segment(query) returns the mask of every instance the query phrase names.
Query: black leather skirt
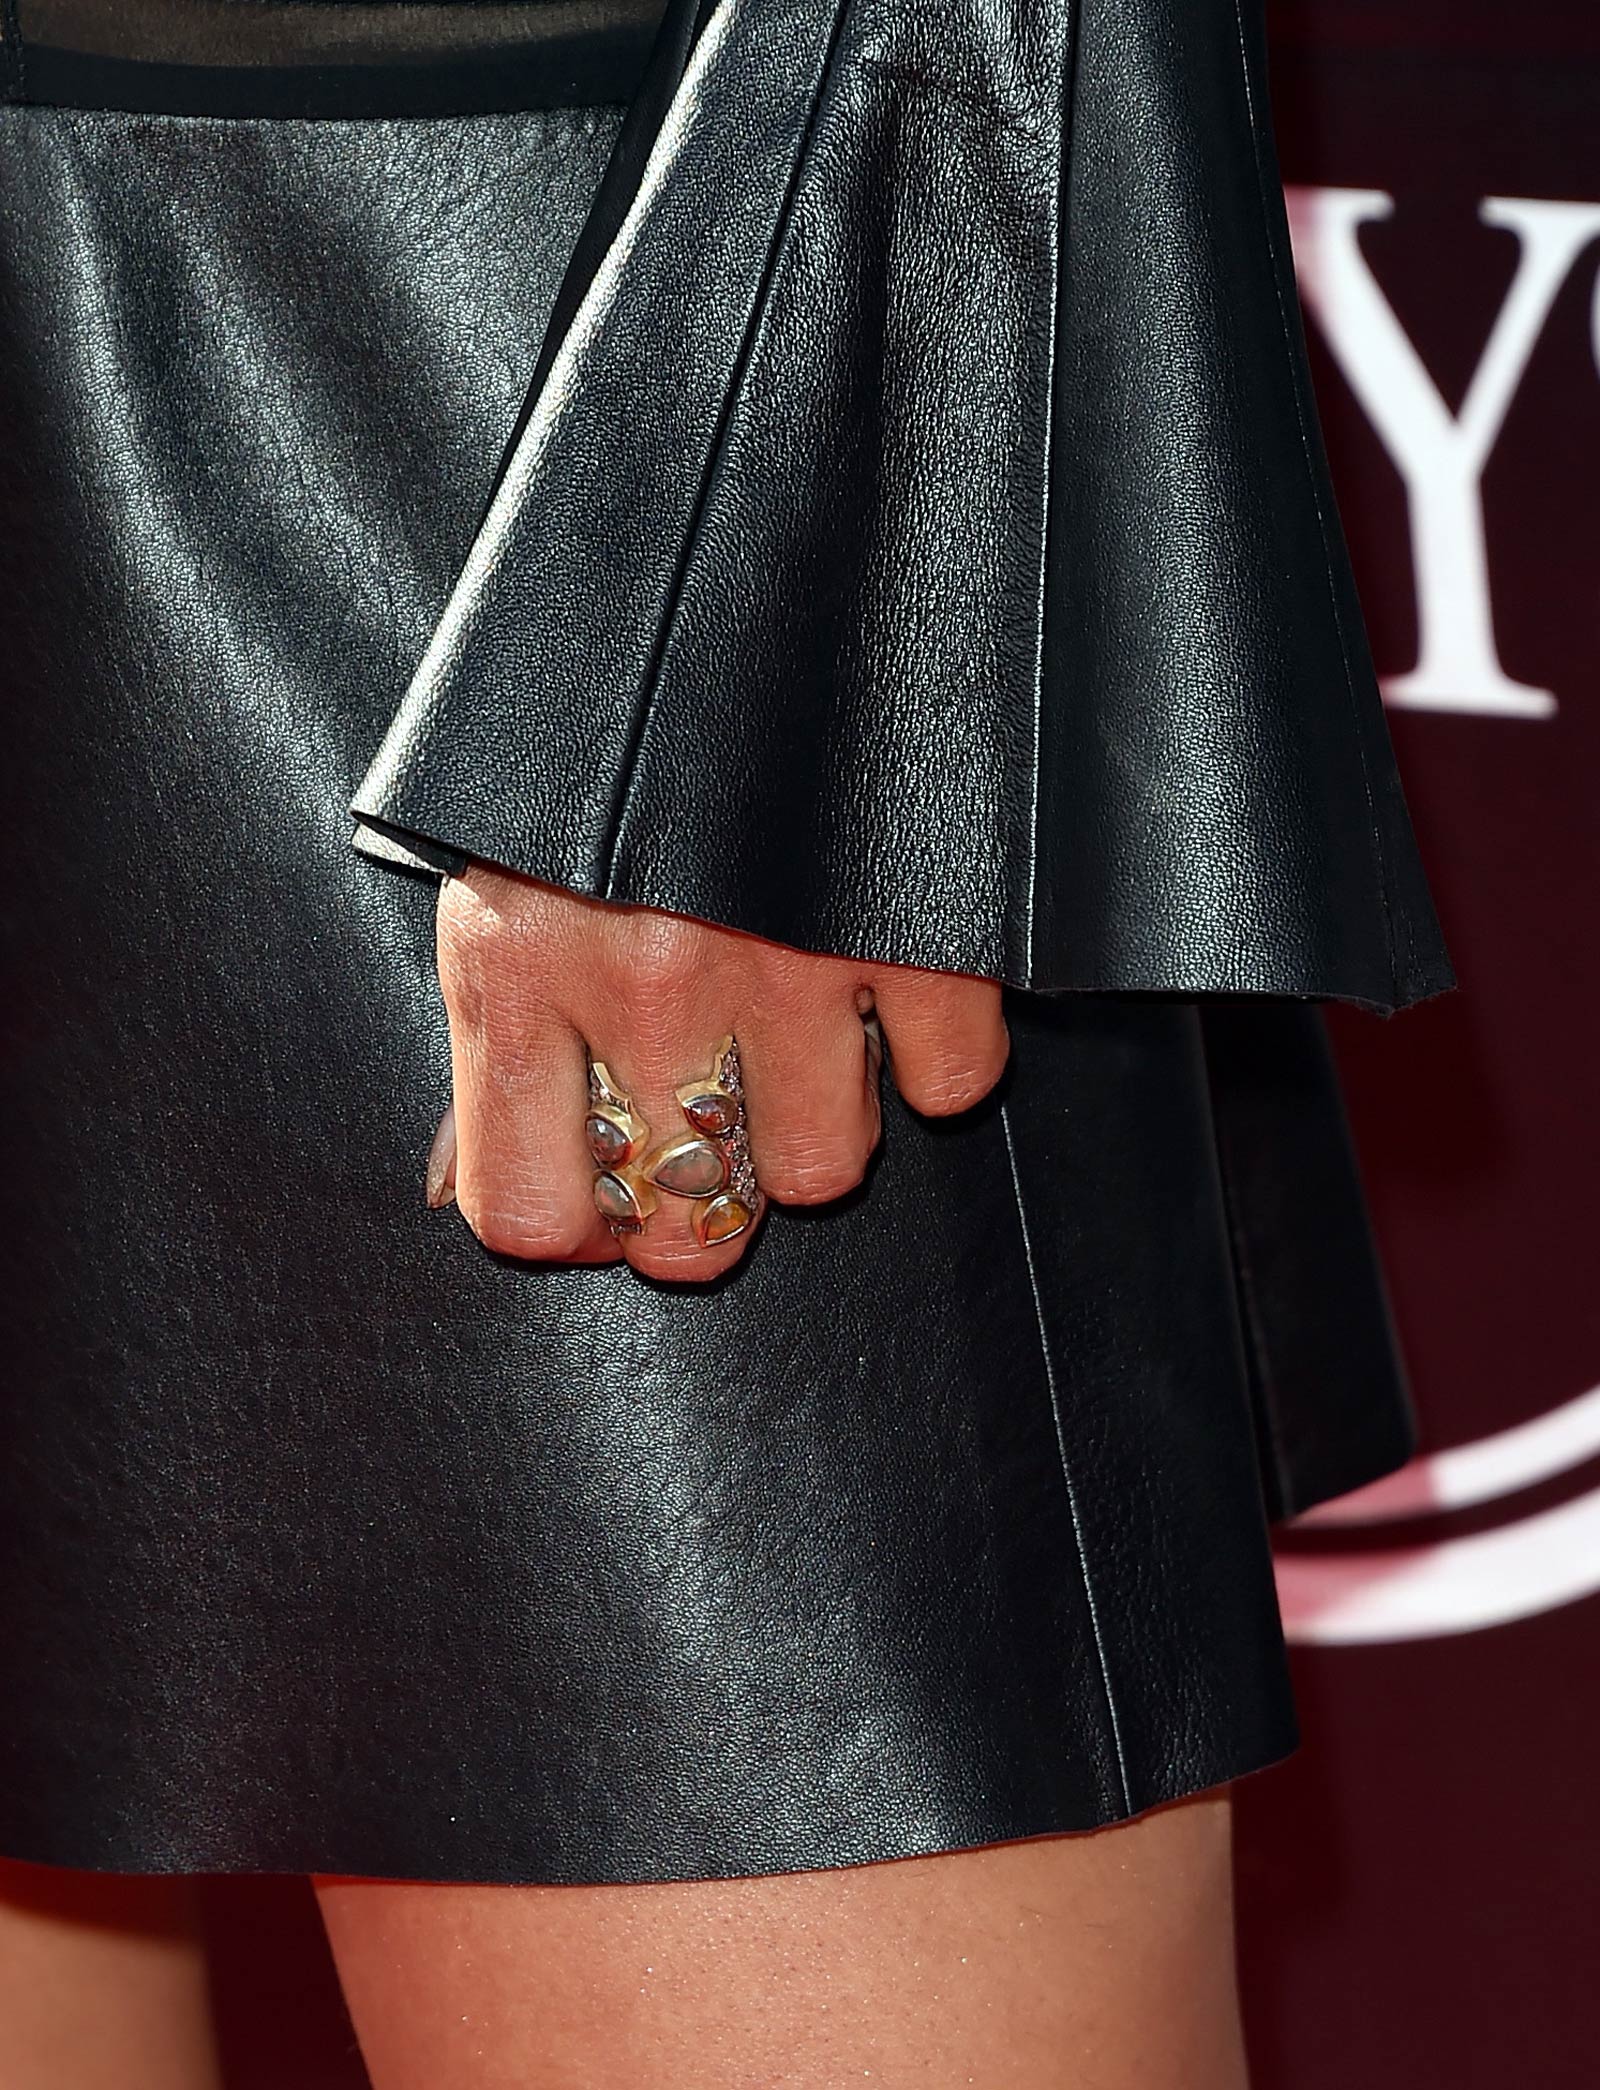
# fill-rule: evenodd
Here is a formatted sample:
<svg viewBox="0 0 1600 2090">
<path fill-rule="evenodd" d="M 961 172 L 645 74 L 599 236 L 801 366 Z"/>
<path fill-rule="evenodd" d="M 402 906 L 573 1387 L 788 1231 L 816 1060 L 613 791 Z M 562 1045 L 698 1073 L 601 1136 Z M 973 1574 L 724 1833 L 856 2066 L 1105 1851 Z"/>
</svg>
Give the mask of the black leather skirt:
<svg viewBox="0 0 1600 2090">
<path fill-rule="evenodd" d="M 516 1883 L 672 1879 L 830 1866 L 1104 1824 L 1272 1762 L 1296 1741 L 1267 1540 L 1271 1521 L 1395 1467 L 1411 1448 L 1408 1401 L 1316 1001 L 1355 978 L 1161 973 L 1104 991 L 1008 991 L 1014 1057 L 998 1094 L 957 1121 L 925 1122 L 894 1103 L 868 1185 L 836 1208 L 773 1212 L 747 1263 L 707 1291 L 497 1258 L 422 1198 L 423 1159 L 449 1084 L 446 1028 L 433 970 L 428 848 L 386 864 L 351 849 L 350 802 L 458 585 L 617 141 L 654 25 L 596 9 L 406 8 L 452 48 L 256 46 L 250 36 L 339 31 L 337 7 L 38 8 L 23 7 L 0 124 L 5 665 L 3 1091 L 11 1159 L 0 1292 L 0 1854 L 134 1871 L 279 1869 Z M 1446 977 L 1418 898 L 1412 978 L 1351 997 L 1393 1006 Z M 169 40 L 128 48 L 135 17 Z"/>
</svg>

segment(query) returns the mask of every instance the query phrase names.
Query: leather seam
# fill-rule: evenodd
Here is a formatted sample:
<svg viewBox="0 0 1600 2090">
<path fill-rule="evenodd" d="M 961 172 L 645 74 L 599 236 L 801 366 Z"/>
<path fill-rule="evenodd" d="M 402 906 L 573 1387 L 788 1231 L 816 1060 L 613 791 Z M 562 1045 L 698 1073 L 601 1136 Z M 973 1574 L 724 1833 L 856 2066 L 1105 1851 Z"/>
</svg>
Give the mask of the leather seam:
<svg viewBox="0 0 1600 2090">
<path fill-rule="evenodd" d="M 699 544 L 705 512 L 735 411 L 742 399 L 754 351 L 766 321 L 772 283 L 787 246 L 796 199 L 823 99 L 834 72 L 837 50 L 852 0 L 838 0 L 809 106 L 797 140 L 793 160 L 744 331 L 717 418 L 665 606 L 657 630 L 625 764 L 625 777 L 606 841 L 602 897 L 614 896 L 618 854 L 628 825 L 644 751 L 658 703 L 666 657 L 679 615 L 690 568 Z"/>
<path fill-rule="evenodd" d="M 1368 815 L 1373 872 L 1382 915 L 1391 998 L 1400 999 L 1395 933 L 1364 731 L 1333 568 L 1333 547 L 1326 506 L 1317 473 L 1276 246 L 1262 148 L 1263 130 L 1252 78 L 1242 0 L 1232 0 L 1239 58 L 1270 277 L 1289 366 L 1288 373 L 1305 469 L 1323 548 L 1324 570 L 1330 611 L 1338 643 Z"/>
<path fill-rule="evenodd" d="M 1065 1438 L 1058 1387 L 1013 1135 L 1007 1106 L 1002 1102 L 998 1107 L 1039 1342 L 1058 1455 L 1085 1599 L 1092 1630 L 1124 1813 L 1134 1812 L 1127 1762 L 1105 1640 Z"/>
<path fill-rule="evenodd" d="M 1261 1391 L 1261 1416 L 1281 1505 L 1286 1514 L 1293 1499 L 1288 1468 L 1275 1405 L 1271 1393 L 1274 1378 L 1259 1308 L 1253 1257 L 1236 1198 L 1230 1186 L 1229 1161 L 1234 1145 L 1213 1107 L 1212 1124 L 1219 1165 L 1217 1174 L 1224 1219 L 1232 1250 L 1239 1324 Z"/>
<path fill-rule="evenodd" d="M 1051 219 L 1052 236 L 1048 366 L 1046 374 L 1040 529 L 1037 630 L 1033 699 L 1033 741 L 1024 971 L 1025 984 L 1031 988 L 1034 982 L 1038 875 L 1039 818 L 1042 783 L 1044 697 L 1048 657 L 1049 555 L 1054 482 L 1055 396 L 1059 365 L 1059 334 L 1069 159 L 1074 130 L 1076 66 L 1080 23 L 1080 0 L 1073 0 L 1061 92 L 1064 115 L 1058 149 Z"/>
</svg>

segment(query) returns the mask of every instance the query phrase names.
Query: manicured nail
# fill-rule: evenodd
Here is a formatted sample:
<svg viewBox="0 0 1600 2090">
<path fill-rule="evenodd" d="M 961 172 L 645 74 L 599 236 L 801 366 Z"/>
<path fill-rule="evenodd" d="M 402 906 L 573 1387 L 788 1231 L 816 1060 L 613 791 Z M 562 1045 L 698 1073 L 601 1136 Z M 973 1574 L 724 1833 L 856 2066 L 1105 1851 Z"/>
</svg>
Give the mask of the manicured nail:
<svg viewBox="0 0 1600 2090">
<path fill-rule="evenodd" d="M 426 1170 L 426 1200 L 429 1208 L 438 1209 L 454 1201 L 457 1151 L 454 1100 L 443 1113 L 429 1152 Z"/>
</svg>

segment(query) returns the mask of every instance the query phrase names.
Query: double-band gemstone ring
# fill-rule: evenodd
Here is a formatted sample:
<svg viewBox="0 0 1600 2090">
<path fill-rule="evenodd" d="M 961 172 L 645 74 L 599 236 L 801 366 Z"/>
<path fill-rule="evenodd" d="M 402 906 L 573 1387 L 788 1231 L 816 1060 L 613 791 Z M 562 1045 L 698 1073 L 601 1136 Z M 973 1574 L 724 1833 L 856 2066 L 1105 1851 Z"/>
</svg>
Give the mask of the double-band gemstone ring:
<svg viewBox="0 0 1600 2090">
<path fill-rule="evenodd" d="M 595 1205 L 615 1234 L 640 1232 L 658 1205 L 658 1191 L 693 1201 L 691 1220 L 701 1246 L 715 1245 L 741 1236 L 759 1215 L 762 1198 L 750 1153 L 738 1046 L 731 1033 L 717 1044 L 707 1076 L 679 1087 L 675 1094 L 690 1129 L 647 1153 L 651 1128 L 612 1079 L 603 1062 L 590 1060 L 586 1136 L 598 1171 L 593 1182 Z"/>
</svg>

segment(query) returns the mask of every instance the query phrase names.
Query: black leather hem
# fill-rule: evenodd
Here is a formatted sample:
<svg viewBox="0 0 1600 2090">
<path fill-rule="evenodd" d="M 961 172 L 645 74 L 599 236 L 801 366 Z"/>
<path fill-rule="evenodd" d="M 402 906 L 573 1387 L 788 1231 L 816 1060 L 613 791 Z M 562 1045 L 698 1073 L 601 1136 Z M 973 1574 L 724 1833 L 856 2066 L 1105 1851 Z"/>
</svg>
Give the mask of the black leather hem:
<svg viewBox="0 0 1600 2090">
<path fill-rule="evenodd" d="M 1287 1759 L 1298 1749 L 1302 1734 L 1290 1701 L 1285 1698 L 1277 1730 L 1249 1751 L 1172 1773 L 1136 1805 L 1089 1808 L 1045 1804 L 1026 1812 L 974 1810 L 942 1826 L 909 1827 L 903 1819 L 878 1817 L 865 1806 L 843 1833 L 807 1840 L 802 1834 L 763 1845 L 746 1841 L 710 1842 L 688 1851 L 637 1852 L 623 1841 L 609 1858 L 597 1847 L 582 1850 L 571 1862 L 522 1854 L 509 1841 L 476 1846 L 467 1864 L 450 1854 L 430 1863 L 412 1835 L 377 1822 L 329 1840 L 284 1823 L 266 1826 L 248 1840 L 231 1833 L 232 1824 L 193 1823 L 174 1815 L 156 1836 L 119 1825 L 108 1834 L 90 1824 L 53 1822 L 42 1837 L 24 1824 L 11 1829 L 0 1800 L 0 1859 L 148 1876 L 297 1874 L 439 1883 L 470 1882 L 505 1886 L 623 1885 L 774 1876 L 945 1855 L 1031 1838 L 1095 1831 L 1124 1824 L 1162 1806 L 1220 1789 Z M 796 1797 L 801 1816 L 809 1809 L 810 1794 Z"/>
<path fill-rule="evenodd" d="M 471 860 L 466 853 L 435 843 L 424 837 L 389 829 L 379 823 L 357 819 L 352 840 L 357 851 L 375 861 L 439 876 L 458 875 L 465 870 Z"/>
</svg>

